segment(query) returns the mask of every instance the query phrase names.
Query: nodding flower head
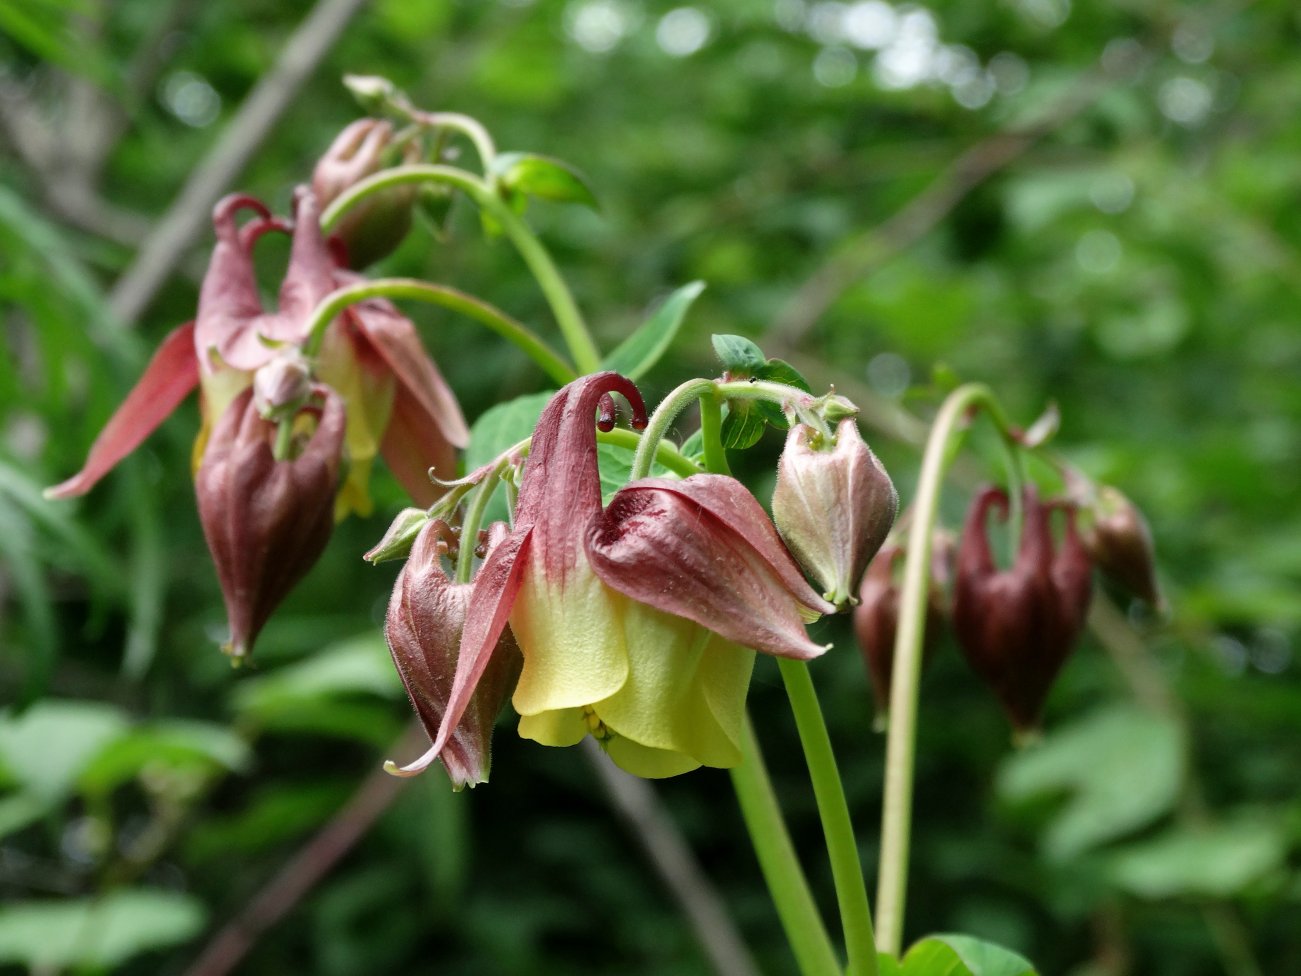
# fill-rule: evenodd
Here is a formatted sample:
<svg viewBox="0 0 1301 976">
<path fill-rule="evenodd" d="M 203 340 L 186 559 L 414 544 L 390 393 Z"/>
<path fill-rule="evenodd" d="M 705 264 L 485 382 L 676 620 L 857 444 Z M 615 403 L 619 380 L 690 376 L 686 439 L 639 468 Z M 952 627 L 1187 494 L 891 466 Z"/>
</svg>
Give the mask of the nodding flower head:
<svg viewBox="0 0 1301 976">
<path fill-rule="evenodd" d="M 594 429 L 612 423 L 610 392 L 624 396 L 632 407 L 634 424 L 646 422 L 642 398 L 632 382 L 612 372 L 583 377 L 556 393 L 537 424 L 519 495 L 514 530 L 489 554 L 474 581 L 453 684 L 434 746 L 402 772 L 419 772 L 448 746 L 497 650 L 508 621 L 524 660 L 513 698 L 522 735 L 548 745 L 571 745 L 592 734 L 620 766 L 641 776 L 670 776 L 702 765 L 731 766 L 740 761 L 740 725 L 755 651 L 805 659 L 825 651 L 804 633 L 805 622 L 833 609 L 808 586 L 758 502 L 733 478 L 702 474 L 682 480 L 649 477 L 625 486 L 602 508 Z"/>
<path fill-rule="evenodd" d="M 1065 533 L 1059 545 L 1054 545 L 1050 523 L 1051 508 L 1041 503 L 1032 487 L 1024 492 L 1024 516 L 1018 552 L 1010 569 L 1000 570 L 995 566 L 986 531 L 987 513 L 993 508 L 1007 516 L 1009 498 L 1001 489 L 987 488 L 976 496 L 970 509 L 958 551 L 954 592 L 953 619 L 954 633 L 971 667 L 992 688 L 1018 733 L 1037 729 L 1048 692 L 1082 632 L 1091 594 L 1091 563 L 1076 530 L 1074 506 L 1056 505 L 1065 512 Z"/>
<path fill-rule="evenodd" d="M 297 419 L 279 422 L 303 427 L 289 439 L 287 456 L 277 458 L 274 449 L 280 425 L 264 420 L 254 405 L 252 390 L 247 390 L 231 404 L 216 425 L 194 482 L 201 524 L 218 574 L 231 631 L 226 651 L 237 659 L 246 656 L 273 610 L 319 558 L 332 532 L 334 496 L 338 485 L 346 416 L 341 399 L 326 387 L 318 389 L 322 403 L 304 409 Z"/>
</svg>

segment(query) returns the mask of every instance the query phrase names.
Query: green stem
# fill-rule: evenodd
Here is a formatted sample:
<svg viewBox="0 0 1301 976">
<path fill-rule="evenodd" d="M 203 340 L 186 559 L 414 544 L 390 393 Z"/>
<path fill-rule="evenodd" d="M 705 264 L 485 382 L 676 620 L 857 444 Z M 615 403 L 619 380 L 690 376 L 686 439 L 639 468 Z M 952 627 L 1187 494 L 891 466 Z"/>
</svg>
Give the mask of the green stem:
<svg viewBox="0 0 1301 976">
<path fill-rule="evenodd" d="M 818 399 L 811 394 L 796 387 L 768 380 L 733 380 L 716 383 L 716 390 L 723 399 L 752 399 L 769 401 L 782 406 L 788 403 L 813 403 Z"/>
<path fill-rule="evenodd" d="M 806 662 L 778 657 L 778 663 L 794 715 L 815 795 L 833 875 L 848 957 L 848 976 L 874 976 L 877 972 L 877 954 L 865 881 L 848 805 L 815 689 Z"/>
<path fill-rule="evenodd" d="M 689 458 L 682 454 L 677 447 L 667 440 L 662 440 L 655 446 L 654 461 L 683 478 L 701 473 L 704 469 Z M 636 453 L 645 439 L 643 434 L 622 428 L 616 428 L 608 432 L 597 431 L 598 442 L 614 445 Z"/>
<path fill-rule="evenodd" d="M 716 384 L 713 380 L 697 378 L 682 383 L 663 399 L 652 414 L 642 435 L 642 441 L 635 456 L 629 480 L 636 480 L 647 476 L 659 445 L 682 410 L 689 404 L 715 388 Z"/>
<path fill-rule="evenodd" d="M 485 127 L 477 120 L 464 114 L 452 112 L 418 112 L 414 117 L 423 124 L 455 130 L 466 136 L 474 146 L 485 171 L 491 168 L 496 156 L 496 149 L 492 138 Z"/>
<path fill-rule="evenodd" d="M 890 697 L 876 914 L 878 945 L 881 951 L 897 957 L 901 951 L 909 855 L 916 721 L 931 554 L 931 544 L 943 478 L 953 454 L 949 449 L 952 436 L 966 420 L 971 408 L 985 408 L 1006 440 L 1009 429 L 1001 408 L 987 386 L 969 383 L 952 392 L 945 401 L 932 426 L 926 446 L 912 516 L 899 607 Z"/>
<path fill-rule="evenodd" d="M 716 393 L 704 395 L 700 399 L 700 410 L 702 439 L 705 467 L 711 472 L 730 475 L 730 469 L 721 439 L 722 411 L 722 400 Z"/>
<path fill-rule="evenodd" d="M 328 231 L 342 213 L 368 195 L 393 187 L 412 183 L 435 182 L 447 184 L 463 191 L 484 211 L 490 214 L 501 226 L 533 274 L 549 304 L 568 348 L 582 374 L 600 370 L 601 357 L 568 288 L 545 249 L 528 227 L 485 181 L 460 168 L 431 164 L 413 164 L 385 170 L 356 184 L 334 201 L 321 217 L 322 228 Z"/>
<path fill-rule="evenodd" d="M 743 727 L 741 743 L 742 762 L 729 771 L 745 824 L 770 893 L 800 971 L 805 976 L 830 976 L 842 970 L 801 868 L 764 763 L 751 723 L 747 717 Z"/>
<path fill-rule="evenodd" d="M 554 381 L 562 385 L 576 378 L 575 369 L 544 341 L 524 325 L 492 305 L 452 288 L 414 279 L 387 278 L 346 286 L 331 293 L 317 306 L 309 323 L 309 337 L 305 351 L 310 358 L 318 354 L 327 325 L 348 306 L 371 298 L 412 299 L 442 306 L 473 319 L 509 341 L 530 357 Z"/>
<path fill-rule="evenodd" d="M 292 419 L 281 419 L 277 426 L 276 436 L 273 448 L 273 456 L 275 460 L 280 461 L 289 460 L 293 443 L 293 424 Z"/>
<path fill-rule="evenodd" d="M 473 575 L 474 551 L 477 545 L 479 530 L 489 502 L 499 481 L 497 473 L 493 472 L 486 476 L 475 488 L 462 523 L 456 567 L 456 583 L 470 583 Z"/>
</svg>

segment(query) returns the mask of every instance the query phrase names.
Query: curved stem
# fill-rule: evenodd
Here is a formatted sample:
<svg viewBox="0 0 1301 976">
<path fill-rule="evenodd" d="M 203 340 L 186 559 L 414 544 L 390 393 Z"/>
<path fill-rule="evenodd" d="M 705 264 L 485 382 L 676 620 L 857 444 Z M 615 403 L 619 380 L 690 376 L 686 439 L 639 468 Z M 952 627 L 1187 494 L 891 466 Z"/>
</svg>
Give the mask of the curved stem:
<svg viewBox="0 0 1301 976">
<path fill-rule="evenodd" d="M 474 146 L 485 172 L 491 168 L 496 156 L 496 148 L 493 140 L 487 129 L 477 120 L 460 112 L 418 112 L 412 116 L 421 124 L 455 130 L 466 136 Z"/>
<path fill-rule="evenodd" d="M 778 663 L 792 708 L 814 791 L 832 871 L 848 957 L 848 976 L 874 976 L 877 972 L 877 954 L 864 875 L 844 790 L 807 662 L 778 657 Z"/>
<path fill-rule="evenodd" d="M 530 357 L 552 379 L 562 385 L 576 378 L 575 369 L 544 341 L 524 325 L 492 305 L 452 288 L 413 279 L 389 278 L 368 281 L 338 289 L 326 296 L 313 312 L 305 352 L 310 357 L 318 354 L 326 326 L 348 306 L 371 298 L 412 299 L 442 306 L 473 319 L 509 341 Z"/>
<path fill-rule="evenodd" d="M 768 380 L 732 380 L 717 383 L 716 387 L 719 395 L 725 399 L 749 399 L 766 400 L 781 405 L 794 402 L 802 402 L 813 403 L 817 398 L 800 388 Z"/>
<path fill-rule="evenodd" d="M 698 378 L 683 382 L 663 399 L 652 414 L 642 435 L 642 442 L 636 453 L 629 480 L 636 480 L 648 476 L 658 446 L 681 411 L 688 405 L 716 387 L 714 380 Z"/>
<path fill-rule="evenodd" d="M 985 408 L 1005 439 L 1009 436 L 1005 417 L 991 390 L 982 384 L 967 384 L 950 393 L 933 423 L 925 450 L 909 534 L 899 609 L 890 697 L 876 914 L 879 950 L 897 957 L 901 951 L 909 852 L 917 706 L 933 532 L 944 475 L 951 459 L 950 440 L 973 408 Z"/>
<path fill-rule="evenodd" d="M 703 468 L 681 453 L 677 447 L 667 440 L 662 440 L 655 446 L 654 461 L 683 478 L 703 472 Z M 598 442 L 614 445 L 626 449 L 635 453 L 645 441 L 644 435 L 635 431 L 622 428 L 616 428 L 608 432 L 597 431 Z"/>
<path fill-rule="evenodd" d="M 528 227 L 485 181 L 460 168 L 431 164 L 414 164 L 385 170 L 357 183 L 333 202 L 321 217 L 322 229 L 328 231 L 346 210 L 368 195 L 393 187 L 411 183 L 436 182 L 447 184 L 463 191 L 483 210 L 488 213 L 499 223 L 518 251 L 540 286 L 580 372 L 589 373 L 599 370 L 601 358 L 568 288 L 545 249 Z"/>
<path fill-rule="evenodd" d="M 841 972 L 841 967 L 800 866 L 748 716 L 743 725 L 741 744 L 742 762 L 729 771 L 740 808 L 763 874 L 802 976 L 827 976 Z"/>
</svg>

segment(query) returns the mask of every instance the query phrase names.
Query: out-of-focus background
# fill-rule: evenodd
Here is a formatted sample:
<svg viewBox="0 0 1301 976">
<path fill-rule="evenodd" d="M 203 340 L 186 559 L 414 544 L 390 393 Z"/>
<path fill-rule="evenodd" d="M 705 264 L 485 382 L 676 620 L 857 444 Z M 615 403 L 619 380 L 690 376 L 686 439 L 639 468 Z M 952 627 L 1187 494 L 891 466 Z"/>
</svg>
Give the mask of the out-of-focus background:
<svg viewBox="0 0 1301 976">
<path fill-rule="evenodd" d="M 360 561 L 404 500 L 386 472 L 375 479 L 376 516 L 340 524 L 324 558 L 264 632 L 253 669 L 234 672 L 217 649 L 225 623 L 195 513 L 188 464 L 198 413 L 192 401 L 83 501 L 45 503 L 38 490 L 69 475 L 161 336 L 193 314 L 215 196 L 244 189 L 282 210 L 337 131 L 360 113 L 339 80 L 345 72 L 388 75 L 422 106 L 471 113 L 502 146 L 562 157 L 591 177 L 602 211 L 535 203 L 528 212 L 608 349 L 678 285 L 706 281 L 679 345 L 643 382 L 650 401 L 687 376 L 713 372 L 709 333 L 739 332 L 865 405 L 864 431 L 909 500 L 936 373 L 989 382 L 1022 424 L 1057 403 L 1060 451 L 1090 476 L 1122 486 L 1150 518 L 1171 613 L 1159 619 L 1112 590 L 1051 697 L 1043 744 L 1018 754 L 993 700 L 946 644 L 923 685 L 909 935 L 965 930 L 1024 951 L 1047 975 L 1250 976 L 1300 972 L 1301 686 L 1296 650 L 1301 617 L 1301 9 L 1286 0 L 928 3 L 737 0 L 694 5 L 626 0 L 317 0 L 316 4 L 228 0 L 4 0 L 0 12 L 0 701 L 0 971 L 182 974 L 205 950 L 250 974 L 752 973 L 743 955 L 719 971 L 582 751 L 544 749 L 498 728 L 492 784 L 456 796 L 433 774 L 396 791 L 374 775 L 409 719 L 378 628 L 395 570 Z M 657 785 L 658 806 L 634 805 L 691 847 L 714 896 L 764 974 L 794 972 L 723 772 L 703 771 Z M 553 335 L 542 297 L 505 241 L 486 241 L 471 207 L 457 206 L 443 241 L 421 226 L 379 270 L 455 284 Z M 882 756 L 864 670 L 845 622 L 820 630 L 837 648 L 814 665 L 869 870 L 875 865 Z M 497 400 L 547 388 L 528 361 L 463 320 L 410 308 L 472 420 Z M 760 662 L 750 706 L 800 850 L 829 918 L 835 907 L 810 793 L 776 670 Z M 981 440 L 943 503 L 955 527 L 980 470 Z M 762 498 L 781 439 L 772 434 L 743 462 Z M 282 242 L 259 249 L 268 287 L 284 264 Z M 267 931 L 226 930 L 242 911 Z M 320 881 L 302 869 L 343 853 Z M 278 924 L 268 906 L 295 904 Z"/>
</svg>

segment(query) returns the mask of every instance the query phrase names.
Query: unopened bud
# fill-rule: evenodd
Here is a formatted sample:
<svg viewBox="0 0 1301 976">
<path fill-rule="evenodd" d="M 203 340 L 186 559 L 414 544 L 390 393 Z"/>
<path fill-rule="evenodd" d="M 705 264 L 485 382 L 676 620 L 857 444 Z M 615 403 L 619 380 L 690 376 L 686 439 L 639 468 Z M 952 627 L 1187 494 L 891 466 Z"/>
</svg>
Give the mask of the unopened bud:
<svg viewBox="0 0 1301 976">
<path fill-rule="evenodd" d="M 383 120 L 368 118 L 355 121 L 344 129 L 317 163 L 313 173 L 312 186 L 321 207 L 325 207 L 358 183 L 388 167 L 414 161 L 419 149 L 412 143 L 396 147 L 391 123 Z M 390 254 L 410 230 L 412 206 L 417 192 L 415 184 L 389 188 L 367 196 L 345 212 L 334 227 L 331 236 L 344 244 L 350 268 L 362 268 Z"/>
<path fill-rule="evenodd" d="M 362 557 L 372 564 L 407 558 L 417 535 L 431 519 L 426 509 L 419 508 L 405 508 L 397 515 L 379 542 Z"/>
<path fill-rule="evenodd" d="M 774 521 L 786 545 L 822 589 L 824 597 L 839 608 L 852 601 L 867 564 L 884 541 L 897 515 L 898 497 L 888 474 L 862 439 L 853 418 L 845 418 L 837 426 L 835 444 L 828 444 L 814 428 L 801 424 L 792 426 L 781 458 L 772 503 Z"/>
<path fill-rule="evenodd" d="M 1112 486 L 1103 486 L 1099 490 L 1091 528 L 1084 534 L 1084 542 L 1095 563 L 1102 572 L 1127 590 L 1154 607 L 1159 607 L 1162 601 L 1155 571 L 1155 553 L 1151 531 L 1141 512 L 1122 492 Z"/>
<path fill-rule="evenodd" d="M 254 404 L 259 414 L 266 420 L 276 422 L 290 418 L 301 410 L 311 394 L 313 382 L 310 367 L 305 358 L 295 349 L 289 347 L 281 354 L 257 370 L 253 379 Z"/>
</svg>

